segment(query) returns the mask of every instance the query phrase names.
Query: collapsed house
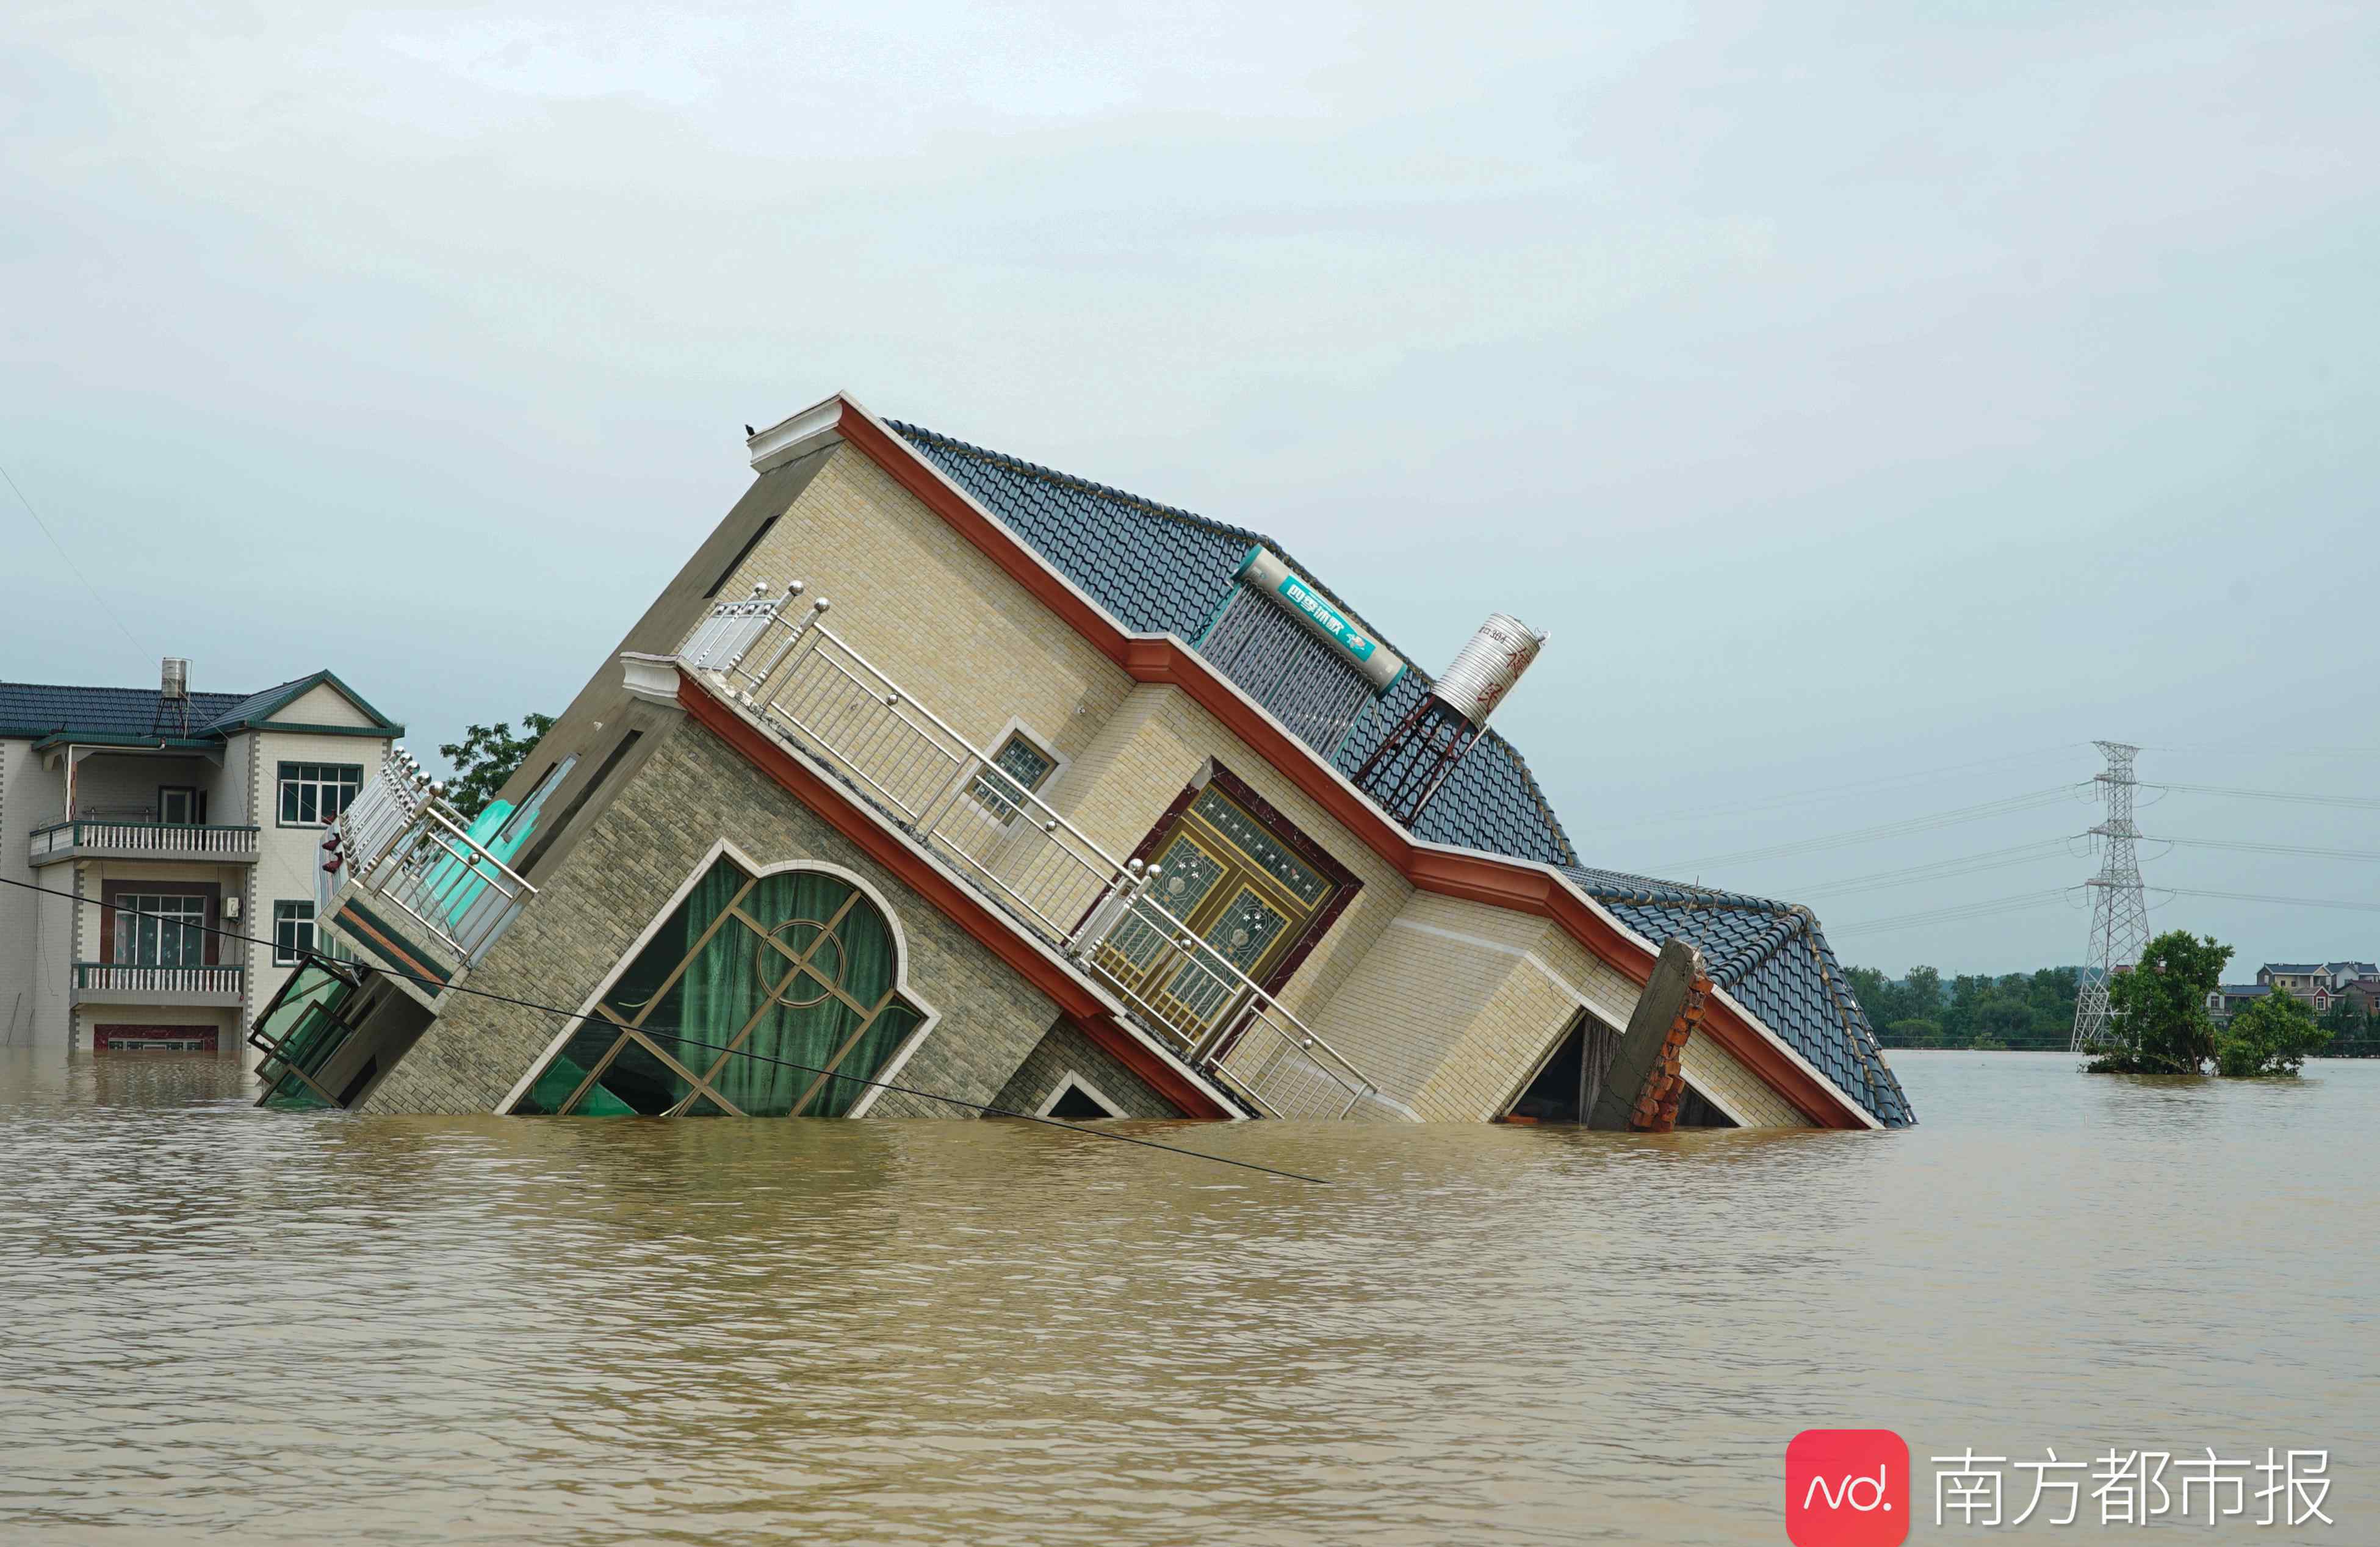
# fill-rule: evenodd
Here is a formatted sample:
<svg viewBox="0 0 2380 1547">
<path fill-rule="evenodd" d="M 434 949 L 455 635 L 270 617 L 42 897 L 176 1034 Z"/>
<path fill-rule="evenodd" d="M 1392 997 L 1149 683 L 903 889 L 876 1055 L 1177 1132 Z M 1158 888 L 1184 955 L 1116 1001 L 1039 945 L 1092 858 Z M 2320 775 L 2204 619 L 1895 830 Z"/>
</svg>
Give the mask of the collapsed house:
<svg viewBox="0 0 2380 1547">
<path fill-rule="evenodd" d="M 589 679 L 490 807 L 467 820 L 401 756 L 344 812 L 326 842 L 320 924 L 354 959 L 311 961 L 254 1022 L 267 1100 L 400 1113 L 953 1117 L 984 1107 L 1053 1116 L 1585 1121 L 1601 1127 L 1902 1127 L 1914 1119 L 1838 963 L 1806 908 L 1585 867 L 1520 755 L 1486 724 L 1542 640 L 1500 615 L 1433 679 L 1270 539 L 874 415 L 839 395 L 749 438 L 754 481 Z"/>
</svg>

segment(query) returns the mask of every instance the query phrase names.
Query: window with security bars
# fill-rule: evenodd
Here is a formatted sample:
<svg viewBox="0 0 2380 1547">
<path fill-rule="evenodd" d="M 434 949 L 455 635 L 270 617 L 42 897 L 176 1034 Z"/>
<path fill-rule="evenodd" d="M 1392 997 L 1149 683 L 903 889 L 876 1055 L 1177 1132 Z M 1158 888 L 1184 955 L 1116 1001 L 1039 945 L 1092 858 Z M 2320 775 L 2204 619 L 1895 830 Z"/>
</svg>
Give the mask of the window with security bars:
<svg viewBox="0 0 2380 1547">
<path fill-rule="evenodd" d="M 315 904 L 311 901 L 277 900 L 274 904 L 273 924 L 274 963 L 279 966 L 294 966 L 315 948 Z"/>
<path fill-rule="evenodd" d="M 278 820 L 281 826 L 322 826 L 335 821 L 360 790 L 364 773 L 360 765 L 282 761 L 278 766 Z"/>
<path fill-rule="evenodd" d="M 116 965 L 173 968 L 205 966 L 206 897 L 192 895 L 123 893 L 115 899 L 116 913 L 114 928 L 114 958 Z"/>
<path fill-rule="evenodd" d="M 550 1055 L 513 1110 L 526 1114 L 594 1115 L 842 1116 L 849 1113 L 926 1015 L 898 992 L 898 944 L 890 919 L 863 891 L 838 874 L 797 869 L 757 876 L 723 857 L 708 869 L 642 948 L 622 965 L 582 1025 Z"/>
<path fill-rule="evenodd" d="M 1025 794 L 1038 791 L 1057 767 L 1057 759 L 1019 731 L 1011 734 L 993 755 L 990 763 L 972 785 L 970 794 L 1003 822 L 1012 820 L 1025 804 Z"/>
</svg>

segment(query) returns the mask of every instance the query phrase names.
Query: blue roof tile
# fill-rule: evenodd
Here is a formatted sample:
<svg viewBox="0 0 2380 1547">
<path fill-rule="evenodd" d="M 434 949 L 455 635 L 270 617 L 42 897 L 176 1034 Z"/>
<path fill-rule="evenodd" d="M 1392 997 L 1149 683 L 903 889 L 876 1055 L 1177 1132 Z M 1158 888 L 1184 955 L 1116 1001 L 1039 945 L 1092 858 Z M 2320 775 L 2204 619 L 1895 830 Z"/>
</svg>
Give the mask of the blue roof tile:
<svg viewBox="0 0 2380 1547">
<path fill-rule="evenodd" d="M 62 733 L 118 737 L 183 736 L 181 713 L 161 718 L 159 689 L 0 682 L 0 735 L 38 737 Z M 246 699 L 243 694 L 192 692 L 188 700 L 188 737 L 203 736 L 203 727 Z"/>
</svg>

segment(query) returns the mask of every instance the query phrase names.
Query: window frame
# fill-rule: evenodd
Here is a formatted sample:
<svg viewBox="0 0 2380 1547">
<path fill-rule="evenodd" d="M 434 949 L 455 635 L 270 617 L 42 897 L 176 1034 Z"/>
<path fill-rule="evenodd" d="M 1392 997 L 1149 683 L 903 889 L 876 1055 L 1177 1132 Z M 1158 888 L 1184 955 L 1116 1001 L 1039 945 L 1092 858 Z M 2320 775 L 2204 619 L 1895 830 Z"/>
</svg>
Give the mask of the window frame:
<svg viewBox="0 0 2380 1547">
<path fill-rule="evenodd" d="M 273 962 L 275 967 L 294 967 L 299 965 L 310 955 L 320 951 L 316 902 L 312 899 L 275 899 L 273 903 Z M 283 942 L 284 922 L 303 922 L 307 938 L 304 946 L 295 951 L 285 952 Z M 304 909 L 302 921 L 284 910 Z"/>
<path fill-rule="evenodd" d="M 813 871 L 847 883 L 884 917 L 893 943 L 892 993 L 917 1012 L 917 1023 L 876 1072 L 868 1087 L 839 1121 L 867 1117 L 887 1085 L 898 1080 L 905 1066 L 939 1025 L 941 1012 L 916 991 L 909 975 L 911 954 L 901 916 L 877 883 L 844 866 L 807 859 L 770 863 L 759 862 L 733 842 L 722 838 L 707 850 L 601 980 L 493 1110 L 500 1115 L 513 1115 L 552 1063 L 587 1026 L 608 1020 L 597 1009 L 715 865 L 723 859 L 733 862 L 755 880 L 791 871 Z M 685 1066 L 666 1053 L 664 1061 Z M 690 1082 L 700 1088 L 699 1073 Z M 601 1068 L 589 1072 L 600 1079 Z"/>
<path fill-rule="evenodd" d="M 211 960 L 209 927 L 214 900 L 204 893 L 187 890 L 127 890 L 115 893 L 104 903 L 112 917 L 112 937 L 109 944 L 109 965 L 150 968 L 179 968 L 218 965 Z M 158 927 L 156 940 L 163 956 L 164 932 L 169 919 L 177 932 L 177 944 L 185 948 L 195 945 L 198 961 L 140 960 L 140 925 L 154 922 Z M 164 903 L 195 905 L 195 921 L 190 921 L 191 907 L 176 907 L 170 909 L 157 906 Z M 159 887 L 172 887 L 173 883 L 155 883 Z"/>
<path fill-rule="evenodd" d="M 1026 787 L 1026 794 L 1046 804 L 1048 794 L 1072 761 L 1058 752 L 1049 740 L 1017 717 L 1012 717 L 987 744 L 992 749 L 985 766 L 970 778 L 964 793 L 968 800 L 1004 828 L 1023 815 L 1026 802 L 1020 800 L 1013 804 L 988 785 L 989 776 L 996 773 L 1001 779 L 1018 784 L 1015 775 L 999 764 L 998 760 L 1012 743 L 1020 741 L 1050 764 L 1035 784 Z"/>
<path fill-rule="evenodd" d="M 365 780 L 363 764 L 292 760 L 276 760 L 275 825 L 281 829 L 326 829 L 359 795 Z M 316 793 L 317 820 L 291 820 L 287 814 L 291 791 L 310 786 Z M 324 815 L 321 792 L 330 787 L 346 790 L 337 809 Z M 343 777 L 334 781 L 319 774 L 311 778 L 292 770 L 334 771 L 341 775 L 352 771 L 354 777 L 351 788 Z"/>
</svg>

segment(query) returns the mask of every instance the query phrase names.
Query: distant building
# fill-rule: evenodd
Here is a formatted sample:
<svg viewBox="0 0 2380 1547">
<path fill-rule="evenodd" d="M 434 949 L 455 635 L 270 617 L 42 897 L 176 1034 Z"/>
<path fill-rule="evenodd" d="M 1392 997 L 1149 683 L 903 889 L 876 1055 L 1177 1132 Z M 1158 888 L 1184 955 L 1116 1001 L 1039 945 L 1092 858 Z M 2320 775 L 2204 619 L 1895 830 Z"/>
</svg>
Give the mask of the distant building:
<svg viewBox="0 0 2380 1547">
<path fill-rule="evenodd" d="M 2209 996 L 2209 1008 L 2218 1020 L 2228 1020 L 2242 1005 L 2273 993 L 2285 993 L 2307 1004 L 2318 1016 L 2327 1011 L 2338 998 L 2350 998 L 2369 1014 L 2375 1001 L 2380 1001 L 2380 967 L 2371 962 L 2338 961 L 2324 963 L 2263 963 L 2252 985 L 2224 985 L 2218 993 Z"/>
<path fill-rule="evenodd" d="M 0 876 L 84 900 L 0 885 L 0 1045 L 56 1045 L 85 1051 L 228 1051 L 240 1045 L 240 1029 L 276 992 L 301 952 L 315 948 L 318 851 L 325 828 L 380 771 L 383 756 L 401 730 L 327 670 L 251 694 L 189 691 L 186 660 L 168 659 L 157 688 L 0 683 Z M 228 939 L 217 930 L 261 937 L 268 945 Z"/>
</svg>

